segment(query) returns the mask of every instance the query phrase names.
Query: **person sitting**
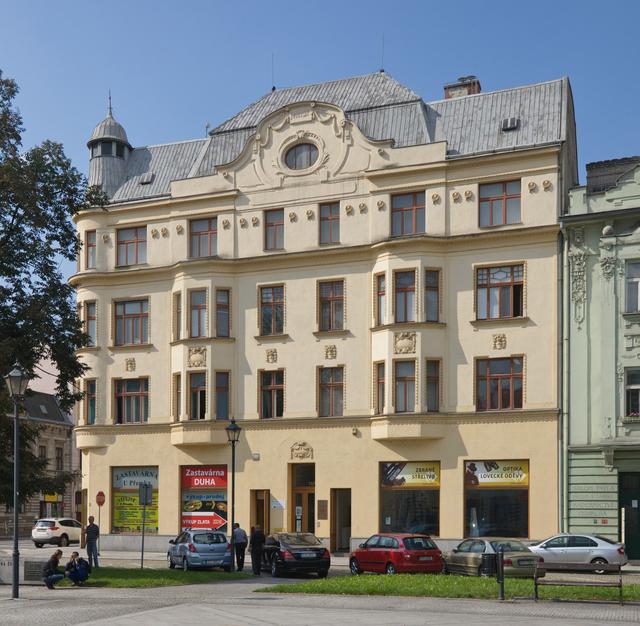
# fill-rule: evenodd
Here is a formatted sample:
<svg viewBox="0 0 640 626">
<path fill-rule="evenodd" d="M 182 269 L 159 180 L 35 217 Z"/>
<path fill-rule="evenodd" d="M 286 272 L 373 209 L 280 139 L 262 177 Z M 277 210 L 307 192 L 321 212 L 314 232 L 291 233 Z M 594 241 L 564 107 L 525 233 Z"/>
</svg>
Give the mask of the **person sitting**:
<svg viewBox="0 0 640 626">
<path fill-rule="evenodd" d="M 89 576 L 89 565 L 87 561 L 81 557 L 80 557 L 78 552 L 74 551 L 71 555 L 71 558 L 65 568 L 65 574 L 72 582 L 76 586 L 82 586 Z"/>
<path fill-rule="evenodd" d="M 48 589 L 54 589 L 55 584 L 64 578 L 64 574 L 59 571 L 59 561 L 63 554 L 61 550 L 56 550 L 44 567 L 42 573 L 42 578 L 45 585 Z"/>
</svg>

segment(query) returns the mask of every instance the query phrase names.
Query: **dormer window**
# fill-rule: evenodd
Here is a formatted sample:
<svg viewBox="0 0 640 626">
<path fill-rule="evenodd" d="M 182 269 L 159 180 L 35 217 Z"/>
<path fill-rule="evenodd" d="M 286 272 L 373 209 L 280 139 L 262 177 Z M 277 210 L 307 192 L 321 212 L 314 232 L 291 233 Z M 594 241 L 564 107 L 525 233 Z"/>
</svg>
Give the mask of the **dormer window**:
<svg viewBox="0 0 640 626">
<path fill-rule="evenodd" d="M 113 155 L 113 142 L 109 141 L 102 141 L 100 142 L 101 150 L 101 155 L 104 156 L 109 155 L 107 156 Z"/>
<path fill-rule="evenodd" d="M 285 162 L 288 168 L 292 170 L 301 170 L 306 169 L 314 165 L 318 158 L 318 148 L 314 145 L 310 143 L 302 143 L 294 146 L 288 150 L 285 156 Z"/>
</svg>

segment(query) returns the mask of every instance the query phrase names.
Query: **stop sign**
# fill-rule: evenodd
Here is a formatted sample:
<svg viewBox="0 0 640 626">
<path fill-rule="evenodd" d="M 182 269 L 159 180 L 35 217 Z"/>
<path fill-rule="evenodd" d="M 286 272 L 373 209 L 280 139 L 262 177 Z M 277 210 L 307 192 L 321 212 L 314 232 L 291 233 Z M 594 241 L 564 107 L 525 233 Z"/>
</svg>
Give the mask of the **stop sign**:
<svg viewBox="0 0 640 626">
<path fill-rule="evenodd" d="M 99 491 L 96 496 L 96 503 L 99 507 L 103 506 L 106 500 L 106 498 L 104 492 L 100 491 Z"/>
</svg>

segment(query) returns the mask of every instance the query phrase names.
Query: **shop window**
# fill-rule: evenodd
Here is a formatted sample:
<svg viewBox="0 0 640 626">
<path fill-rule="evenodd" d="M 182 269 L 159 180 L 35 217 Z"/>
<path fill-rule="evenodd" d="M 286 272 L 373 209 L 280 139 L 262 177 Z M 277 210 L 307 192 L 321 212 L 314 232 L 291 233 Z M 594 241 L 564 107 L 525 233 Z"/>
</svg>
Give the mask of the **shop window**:
<svg viewBox="0 0 640 626">
<path fill-rule="evenodd" d="M 121 229 L 117 231 L 117 266 L 128 266 L 146 263 L 146 226 L 140 227 Z"/>
<path fill-rule="evenodd" d="M 391 198 L 392 211 L 391 213 L 392 225 L 392 237 L 420 234 L 425 233 L 425 195 L 423 191 L 419 193 L 414 193 L 395 195 Z"/>
<path fill-rule="evenodd" d="M 344 382 L 343 367 L 334 367 L 332 368 L 320 368 L 320 381 L 319 394 L 320 398 L 319 407 L 319 414 L 321 417 L 332 416 L 343 416 L 343 397 L 344 393 L 343 386 Z"/>
<path fill-rule="evenodd" d="M 86 231 L 85 238 L 85 269 L 94 269 L 96 266 L 96 230 Z"/>
<path fill-rule="evenodd" d="M 207 290 L 196 290 L 189 293 L 190 323 L 190 337 L 194 338 L 207 336 L 207 304 L 206 302 Z"/>
<path fill-rule="evenodd" d="M 148 300 L 143 300 L 127 301 L 117 302 L 115 305 L 115 345 L 123 345 L 148 344 Z"/>
<path fill-rule="evenodd" d="M 375 408 L 376 414 L 381 414 L 384 412 L 385 394 L 385 363 L 378 363 L 375 365 L 376 383 L 376 389 Z"/>
<path fill-rule="evenodd" d="M 284 398 L 284 369 L 273 371 L 262 371 L 260 374 L 260 418 L 267 419 L 283 416 Z"/>
<path fill-rule="evenodd" d="M 284 328 L 284 285 L 278 285 L 278 286 L 260 287 L 260 334 L 263 336 L 283 334 Z"/>
<path fill-rule="evenodd" d="M 476 359 L 476 411 L 519 409 L 523 408 L 523 357 L 511 357 L 496 359 Z"/>
<path fill-rule="evenodd" d="M 626 313 L 633 313 L 640 312 L 640 291 L 639 287 L 640 281 L 640 261 L 631 261 L 626 263 L 625 273 L 626 287 Z"/>
<path fill-rule="evenodd" d="M 265 211 L 264 218 L 265 250 L 282 250 L 284 247 L 284 213 L 283 209 Z"/>
<path fill-rule="evenodd" d="M 182 293 L 175 293 L 174 296 L 174 340 L 181 340 L 182 320 Z"/>
<path fill-rule="evenodd" d="M 138 423 L 148 422 L 148 378 L 133 379 L 117 380 L 115 383 L 115 420 L 116 424 Z"/>
<path fill-rule="evenodd" d="M 85 380 L 85 422 L 89 425 L 95 424 L 96 420 L 96 380 Z"/>
<path fill-rule="evenodd" d="M 476 268 L 476 315 L 478 320 L 493 319 L 503 319 L 523 317 L 524 266 L 520 265 L 485 268 Z"/>
<path fill-rule="evenodd" d="M 344 330 L 344 281 L 340 280 L 339 281 L 323 282 L 319 283 L 319 296 L 320 318 L 319 330 L 324 331 Z"/>
<path fill-rule="evenodd" d="M 517 180 L 508 182 L 479 185 L 479 227 L 487 227 L 521 223 L 521 182 Z"/>
<path fill-rule="evenodd" d="M 425 275 L 425 321 L 430 322 L 439 322 L 440 297 L 440 270 L 426 270 Z"/>
<path fill-rule="evenodd" d="M 152 503 L 146 506 L 145 517 L 145 533 L 158 534 L 158 466 L 132 466 L 128 467 L 112 467 L 111 490 L 112 497 L 111 508 L 111 534 L 133 534 L 137 535 L 141 534 L 143 508 L 139 504 L 138 497 L 140 485 L 144 483 L 151 486 L 152 496 Z"/>
<path fill-rule="evenodd" d="M 97 306 L 96 302 L 84 302 L 85 314 L 85 331 L 88 336 L 88 346 L 97 346 Z"/>
<path fill-rule="evenodd" d="M 415 322 L 415 273 L 412 269 L 411 271 L 401 271 L 395 273 L 395 319 L 396 323 Z"/>
<path fill-rule="evenodd" d="M 215 390 L 216 396 L 216 419 L 229 419 L 230 392 L 230 386 L 229 382 L 230 376 L 229 372 L 221 372 L 219 371 L 215 373 L 215 380 L 216 386 Z"/>
<path fill-rule="evenodd" d="M 191 373 L 189 377 L 190 403 L 189 410 L 189 420 L 195 420 L 204 419 L 207 408 L 207 388 L 206 373 Z"/>
<path fill-rule="evenodd" d="M 195 258 L 208 257 L 217 255 L 217 217 L 194 220 L 190 220 L 190 257 Z"/>
<path fill-rule="evenodd" d="M 380 464 L 380 532 L 439 535 L 440 463 L 436 462 L 396 462 Z"/>
<path fill-rule="evenodd" d="M 426 381 L 427 401 L 427 412 L 438 412 L 440 409 L 440 360 L 427 359 L 426 366 L 427 377 Z"/>
<path fill-rule="evenodd" d="M 230 337 L 230 290 L 226 289 L 216 289 L 216 337 Z"/>
<path fill-rule="evenodd" d="M 376 325 L 379 326 L 386 324 L 386 278 L 385 274 L 380 274 L 376 276 Z"/>
<path fill-rule="evenodd" d="M 320 244 L 335 244 L 340 243 L 340 226 L 339 203 L 333 203 L 329 204 L 324 204 L 320 205 Z"/>
<path fill-rule="evenodd" d="M 62 471 L 64 468 L 64 449 L 61 447 L 56 447 L 55 452 L 55 467 L 57 471 Z"/>
<path fill-rule="evenodd" d="M 415 361 L 399 361 L 395 363 L 395 413 L 414 412 L 415 408 Z"/>
<path fill-rule="evenodd" d="M 626 401 L 625 416 L 639 418 L 640 416 L 640 369 L 627 369 L 625 373 L 626 377 L 625 389 L 626 395 Z"/>
</svg>

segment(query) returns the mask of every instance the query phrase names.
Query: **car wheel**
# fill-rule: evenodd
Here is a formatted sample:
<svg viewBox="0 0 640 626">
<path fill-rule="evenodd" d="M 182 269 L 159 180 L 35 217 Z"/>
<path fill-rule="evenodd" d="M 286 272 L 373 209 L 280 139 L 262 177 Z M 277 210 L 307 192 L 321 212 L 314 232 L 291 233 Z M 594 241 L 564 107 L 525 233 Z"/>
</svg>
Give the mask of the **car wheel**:
<svg viewBox="0 0 640 626">
<path fill-rule="evenodd" d="M 69 545 L 69 540 L 67 535 L 65 534 L 63 534 L 60 538 L 60 546 L 65 547 Z"/>
<path fill-rule="evenodd" d="M 183 571 L 187 572 L 190 569 L 188 561 L 186 557 L 183 557 L 182 563 L 182 567 Z"/>
<path fill-rule="evenodd" d="M 277 564 L 275 558 L 274 558 L 271 563 L 271 573 L 272 577 L 279 577 L 280 575 L 280 571 L 277 566 Z"/>
<path fill-rule="evenodd" d="M 596 558 L 591 561 L 592 564 L 601 564 L 605 565 L 609 563 L 607 560 L 603 558 Z M 606 574 L 605 570 L 594 570 L 594 573 L 599 574 Z"/>
<path fill-rule="evenodd" d="M 175 569 L 175 564 L 172 559 L 170 554 L 167 554 L 168 567 L 171 569 Z"/>
<path fill-rule="evenodd" d="M 356 558 L 352 558 L 350 561 L 349 565 L 350 567 L 350 571 L 352 575 L 358 575 L 362 574 L 362 571 Z"/>
<path fill-rule="evenodd" d="M 328 574 L 328 570 L 323 570 L 320 570 L 317 572 L 318 578 L 326 578 Z"/>
<path fill-rule="evenodd" d="M 34 542 L 35 547 L 38 548 L 42 548 L 44 544 L 39 542 Z"/>
<path fill-rule="evenodd" d="M 385 574 L 390 575 L 395 575 L 397 572 L 395 566 L 391 563 L 387 563 L 386 567 L 385 568 Z"/>
<path fill-rule="evenodd" d="M 231 570 L 231 567 L 229 566 L 223 566 L 223 571 L 228 572 L 232 571 Z"/>
<path fill-rule="evenodd" d="M 483 568 L 481 564 L 478 568 L 477 572 L 477 576 L 482 577 L 483 575 Z"/>
<path fill-rule="evenodd" d="M 446 561 L 443 562 L 442 574 L 446 575 L 450 574 L 449 568 L 448 567 Z"/>
</svg>

